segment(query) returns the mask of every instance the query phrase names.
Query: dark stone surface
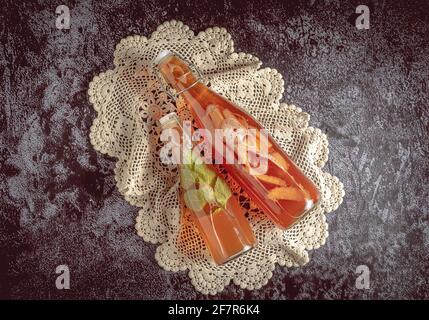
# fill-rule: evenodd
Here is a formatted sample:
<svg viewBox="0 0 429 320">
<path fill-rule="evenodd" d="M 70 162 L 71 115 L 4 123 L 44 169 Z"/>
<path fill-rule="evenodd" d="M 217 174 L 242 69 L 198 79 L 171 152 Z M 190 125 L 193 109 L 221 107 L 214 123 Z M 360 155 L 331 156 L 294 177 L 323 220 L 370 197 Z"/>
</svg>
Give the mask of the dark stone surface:
<svg viewBox="0 0 429 320">
<path fill-rule="evenodd" d="M 266 1 L 259 2 L 201 1 L 194 8 L 188 0 L 171 4 L 154 1 L 65 1 L 71 10 L 71 30 L 57 30 L 55 26 L 55 9 L 62 1 L 14 2 L 2 1 L 0 20 L 1 39 L 0 54 L 1 87 L 0 144 L 0 298 L 175 298 L 186 299 L 205 298 L 194 290 L 186 274 L 166 272 L 159 267 L 154 259 L 155 246 L 145 242 L 135 234 L 134 225 L 137 209 L 127 204 L 116 189 L 113 174 L 114 160 L 95 151 L 89 143 L 88 130 L 96 114 L 87 98 L 88 84 L 94 75 L 113 67 L 113 50 L 120 39 L 133 34 L 149 35 L 163 21 L 173 19 L 181 20 L 196 32 L 211 26 L 225 26 L 234 38 L 236 50 L 255 54 L 268 66 L 278 69 L 285 78 L 285 101 L 296 104 L 312 115 L 311 124 L 327 133 L 330 144 L 330 158 L 325 169 L 339 177 L 345 186 L 346 194 L 342 207 L 328 216 L 330 236 L 325 246 L 312 252 L 310 264 L 298 269 L 277 268 L 268 285 L 257 291 L 246 291 L 231 285 L 215 298 L 252 299 L 350 298 L 355 299 L 429 298 L 428 226 L 429 128 L 428 86 L 429 62 L 428 35 L 428 1 L 306 1 L 300 4 Z M 55 288 L 55 267 L 61 264 L 69 265 L 71 272 L 71 290 L 61 292 Z M 357 30 L 354 24 L 356 5 L 365 2 L 371 9 L 370 30 Z M 356 267 L 363 264 L 371 269 L 370 290 L 359 290 L 355 288 Z"/>
</svg>

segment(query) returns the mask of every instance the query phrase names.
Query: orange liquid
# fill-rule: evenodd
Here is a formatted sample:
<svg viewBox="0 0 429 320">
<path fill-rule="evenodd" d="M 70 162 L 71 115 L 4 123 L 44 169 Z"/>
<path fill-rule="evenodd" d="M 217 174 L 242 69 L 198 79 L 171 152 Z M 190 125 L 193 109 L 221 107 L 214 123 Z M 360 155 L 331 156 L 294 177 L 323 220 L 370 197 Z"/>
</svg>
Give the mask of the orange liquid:
<svg viewBox="0 0 429 320">
<path fill-rule="evenodd" d="M 190 213 L 191 219 L 197 227 L 215 263 L 219 265 L 224 263 L 251 249 L 254 245 L 256 241 L 251 226 L 237 200 L 215 167 L 209 164 L 199 164 L 200 170 L 208 176 L 215 176 L 215 178 L 209 178 L 210 182 L 198 175 L 194 176 L 195 170 L 185 164 L 179 164 L 179 168 L 181 173 L 180 194 L 183 215 Z M 191 193 L 201 191 L 204 187 L 212 190 L 212 196 L 208 196 L 209 199 L 194 201 L 188 200 L 191 207 L 186 207 L 185 193 L 189 192 Z M 180 124 L 172 121 L 162 127 L 177 130 L 180 135 L 182 132 Z M 216 195 L 219 191 L 215 188 L 218 184 L 223 185 L 222 194 L 229 194 L 222 197 L 223 201 L 221 205 Z M 186 178 L 188 183 L 183 183 Z M 188 196 L 190 199 L 195 197 Z M 182 176 L 186 174 L 190 176 Z"/>
<path fill-rule="evenodd" d="M 228 200 L 226 209 L 214 210 L 207 204 L 203 210 L 192 212 L 191 217 L 197 227 L 205 242 L 215 263 L 219 265 L 224 263 L 240 255 L 253 247 L 256 241 L 249 223 L 245 217 L 242 210 L 234 196 Z"/>
<path fill-rule="evenodd" d="M 308 178 L 303 173 L 273 139 L 270 135 L 268 135 L 269 149 L 268 169 L 264 177 L 249 174 L 244 164 L 229 164 L 225 161 L 224 165 L 228 172 L 243 188 L 259 208 L 278 226 L 284 229 L 293 225 L 316 205 L 320 197 L 319 191 L 314 183 Z M 195 77 L 186 64 L 176 56 L 172 55 L 161 60 L 158 66 L 165 80 L 177 91 L 183 91 L 181 95 L 190 109 L 198 128 L 208 129 L 215 138 L 215 129 L 221 129 L 225 119 L 237 119 L 243 128 L 249 129 L 264 129 L 261 125 L 250 115 L 239 107 L 211 90 L 203 84 L 196 81 Z M 219 153 L 213 145 L 214 154 Z"/>
</svg>

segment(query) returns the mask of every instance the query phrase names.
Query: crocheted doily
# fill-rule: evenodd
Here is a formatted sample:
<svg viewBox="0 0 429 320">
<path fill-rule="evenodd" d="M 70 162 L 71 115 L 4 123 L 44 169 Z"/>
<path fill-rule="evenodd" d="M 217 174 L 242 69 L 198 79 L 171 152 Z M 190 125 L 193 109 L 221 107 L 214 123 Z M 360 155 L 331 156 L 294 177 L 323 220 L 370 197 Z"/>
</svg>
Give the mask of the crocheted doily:
<svg viewBox="0 0 429 320">
<path fill-rule="evenodd" d="M 115 68 L 94 77 L 89 88 L 89 98 L 98 114 L 91 127 L 90 136 L 91 142 L 97 150 L 117 158 L 115 173 L 118 189 L 131 204 L 141 208 L 136 221 L 136 232 L 148 242 L 160 244 L 156 251 L 156 260 L 164 269 L 174 271 L 187 270 L 195 288 L 205 294 L 216 294 L 232 281 L 243 288 L 254 289 L 265 285 L 271 277 L 276 263 L 290 267 L 303 265 L 309 261 L 308 250 L 317 248 L 324 244 L 329 232 L 324 214 L 337 209 L 344 195 L 343 187 L 337 178 L 321 170 L 328 158 L 328 145 L 326 137 L 320 130 L 308 126 L 309 115 L 296 106 L 279 103 L 283 92 L 283 78 L 276 70 L 268 68 L 260 69 L 261 62 L 252 55 L 234 52 L 233 41 L 225 29 L 216 27 L 207 29 L 197 35 L 181 22 L 171 21 L 160 25 L 150 38 L 139 36 L 131 36 L 124 39 L 117 45 L 114 55 Z M 233 190 L 248 213 L 258 244 L 253 250 L 221 266 L 214 265 L 209 261 L 204 243 L 188 217 L 181 215 L 179 208 L 177 169 L 163 165 L 159 158 L 159 151 L 162 145 L 159 139 L 160 131 L 157 120 L 167 113 L 176 111 L 176 105 L 161 88 L 151 68 L 151 63 L 161 49 L 169 49 L 179 53 L 192 62 L 200 69 L 211 88 L 246 109 L 261 122 L 296 163 L 320 188 L 321 200 L 314 210 L 293 227 L 285 231 L 276 228 L 249 200 L 240 186 L 229 180 Z M 181 107 L 182 116 L 186 116 L 186 109 Z"/>
</svg>

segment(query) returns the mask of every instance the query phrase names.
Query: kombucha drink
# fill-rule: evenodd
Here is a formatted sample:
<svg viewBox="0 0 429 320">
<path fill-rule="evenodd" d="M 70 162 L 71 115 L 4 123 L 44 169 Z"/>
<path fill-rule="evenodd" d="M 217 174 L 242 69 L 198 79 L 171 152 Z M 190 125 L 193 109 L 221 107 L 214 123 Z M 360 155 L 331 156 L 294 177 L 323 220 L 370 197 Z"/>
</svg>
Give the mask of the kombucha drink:
<svg viewBox="0 0 429 320">
<path fill-rule="evenodd" d="M 188 160 L 176 159 L 180 175 L 180 199 L 183 210 L 189 210 L 190 216 L 202 236 L 215 263 L 220 265 L 238 256 L 252 248 L 255 244 L 256 240 L 250 225 L 241 207 L 225 181 L 211 164 L 205 164 L 196 150 L 188 149 L 182 150 L 182 156 Z M 170 113 L 159 120 L 163 130 L 168 129 L 176 130 L 179 137 L 184 133 L 178 116 L 174 113 Z M 183 146 L 182 139 L 175 144 Z"/>
<path fill-rule="evenodd" d="M 251 167 L 250 163 L 229 163 L 225 161 L 223 165 L 235 181 L 239 183 L 256 205 L 279 227 L 283 229 L 289 228 L 298 221 L 315 206 L 319 199 L 320 195 L 317 187 L 299 168 L 279 146 L 269 134 L 265 147 L 268 149 L 267 160 L 267 171 L 263 174 L 252 174 L 249 169 Z M 241 108 L 215 92 L 200 82 L 188 64 L 174 53 L 165 50 L 160 52 L 155 62 L 164 81 L 181 96 L 190 109 L 198 128 L 208 129 L 215 138 L 217 129 L 253 129 L 260 130 L 264 129 L 253 117 Z M 213 145 L 214 154 L 219 153 L 218 146 Z"/>
</svg>

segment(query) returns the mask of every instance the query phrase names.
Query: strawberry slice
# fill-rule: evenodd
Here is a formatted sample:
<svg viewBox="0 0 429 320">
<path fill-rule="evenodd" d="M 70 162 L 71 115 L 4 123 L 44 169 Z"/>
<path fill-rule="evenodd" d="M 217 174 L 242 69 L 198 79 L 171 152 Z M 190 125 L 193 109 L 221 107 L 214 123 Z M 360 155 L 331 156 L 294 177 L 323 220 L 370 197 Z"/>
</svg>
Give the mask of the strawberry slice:
<svg viewBox="0 0 429 320">
<path fill-rule="evenodd" d="M 283 180 L 277 177 L 268 175 L 256 175 L 257 178 L 263 182 L 275 185 L 282 186 L 286 186 L 286 182 Z"/>
<path fill-rule="evenodd" d="M 223 121 L 224 121 L 224 117 L 217 105 L 214 105 L 212 104 L 207 107 L 207 113 L 211 119 L 215 128 L 221 128 Z"/>
<path fill-rule="evenodd" d="M 289 169 L 289 165 L 287 162 L 279 152 L 274 152 L 269 155 L 270 160 L 271 160 L 281 168 L 286 171 Z"/>
<path fill-rule="evenodd" d="M 281 200 L 300 201 L 304 201 L 305 199 L 303 193 L 298 189 L 294 187 L 275 187 L 269 191 L 267 197 L 272 200 Z"/>
</svg>

